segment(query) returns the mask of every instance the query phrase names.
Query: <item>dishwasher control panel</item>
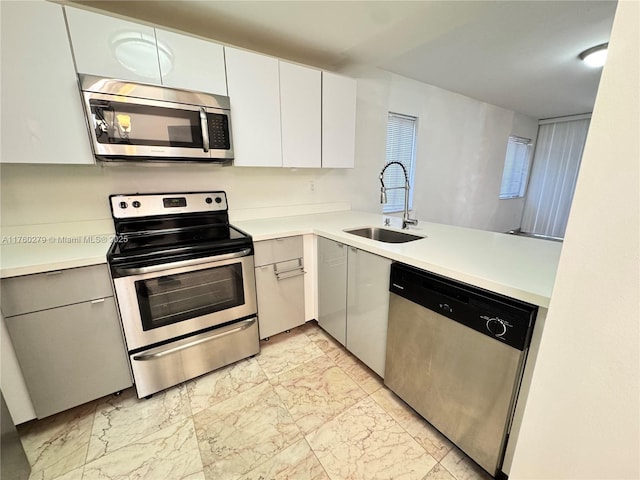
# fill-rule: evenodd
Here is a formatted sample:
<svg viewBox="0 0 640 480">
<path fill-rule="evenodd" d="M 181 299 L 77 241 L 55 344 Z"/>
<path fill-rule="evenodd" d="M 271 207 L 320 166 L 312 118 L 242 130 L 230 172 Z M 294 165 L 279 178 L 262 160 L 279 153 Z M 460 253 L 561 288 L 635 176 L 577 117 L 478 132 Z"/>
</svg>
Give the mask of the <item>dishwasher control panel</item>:
<svg viewBox="0 0 640 480">
<path fill-rule="evenodd" d="M 531 332 L 537 312 L 537 307 L 511 298 L 410 266 L 395 262 L 391 267 L 390 292 L 413 302 L 519 350 L 525 350 L 530 342 Z"/>
</svg>

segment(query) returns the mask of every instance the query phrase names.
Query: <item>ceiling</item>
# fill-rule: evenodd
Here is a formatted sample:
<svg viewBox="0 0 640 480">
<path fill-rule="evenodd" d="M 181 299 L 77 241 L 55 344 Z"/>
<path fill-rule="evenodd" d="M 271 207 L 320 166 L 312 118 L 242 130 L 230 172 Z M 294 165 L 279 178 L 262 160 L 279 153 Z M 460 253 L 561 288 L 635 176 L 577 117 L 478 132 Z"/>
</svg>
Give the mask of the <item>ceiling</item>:
<svg viewBox="0 0 640 480">
<path fill-rule="evenodd" d="M 333 70 L 356 65 L 373 66 L 537 118 L 547 118 L 591 112 L 595 100 L 601 69 L 590 69 L 578 59 L 578 54 L 586 49 L 608 41 L 616 5 L 615 1 L 578 0 L 562 1 L 485 0 L 464 1 L 212 1 L 82 0 L 68 3 L 81 4 L 305 64 Z"/>
</svg>

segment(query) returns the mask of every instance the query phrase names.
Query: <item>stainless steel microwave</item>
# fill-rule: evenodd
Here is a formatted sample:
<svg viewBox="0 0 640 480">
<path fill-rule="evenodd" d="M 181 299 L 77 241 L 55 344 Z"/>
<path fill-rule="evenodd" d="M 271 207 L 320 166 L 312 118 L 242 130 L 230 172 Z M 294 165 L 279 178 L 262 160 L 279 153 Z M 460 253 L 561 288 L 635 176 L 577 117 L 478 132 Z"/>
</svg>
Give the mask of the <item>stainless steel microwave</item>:
<svg viewBox="0 0 640 480">
<path fill-rule="evenodd" d="M 96 158 L 105 161 L 206 162 L 227 163 L 233 159 L 229 98 L 212 94 L 138 83 L 83 74 L 78 74 L 93 152 Z"/>
</svg>

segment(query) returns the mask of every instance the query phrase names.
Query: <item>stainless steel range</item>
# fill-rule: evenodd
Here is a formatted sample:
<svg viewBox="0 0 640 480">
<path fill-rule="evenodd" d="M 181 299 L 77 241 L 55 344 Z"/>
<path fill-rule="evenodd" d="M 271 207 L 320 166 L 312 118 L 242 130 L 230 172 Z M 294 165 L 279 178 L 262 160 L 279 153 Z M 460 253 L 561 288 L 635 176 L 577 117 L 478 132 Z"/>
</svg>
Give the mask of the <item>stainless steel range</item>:
<svg viewBox="0 0 640 480">
<path fill-rule="evenodd" d="M 220 191 L 187 193 L 114 195 L 109 197 L 115 225 L 116 239 L 108 253 L 108 257 L 138 396 L 142 398 L 174 385 L 258 353 L 259 343 L 252 237 L 229 224 L 226 193 Z"/>
</svg>

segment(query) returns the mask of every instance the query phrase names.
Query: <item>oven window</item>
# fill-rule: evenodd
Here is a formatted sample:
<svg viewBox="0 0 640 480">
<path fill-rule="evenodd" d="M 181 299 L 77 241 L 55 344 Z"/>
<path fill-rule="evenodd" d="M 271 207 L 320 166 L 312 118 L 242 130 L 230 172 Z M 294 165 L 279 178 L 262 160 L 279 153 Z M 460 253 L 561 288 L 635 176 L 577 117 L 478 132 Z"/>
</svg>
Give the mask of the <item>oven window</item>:
<svg viewBox="0 0 640 480">
<path fill-rule="evenodd" d="M 135 282 L 143 329 L 145 331 L 235 307 L 244 304 L 244 297 L 242 271 L 242 263 L 237 263 L 229 265 L 142 280 Z"/>
</svg>

